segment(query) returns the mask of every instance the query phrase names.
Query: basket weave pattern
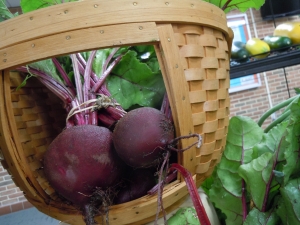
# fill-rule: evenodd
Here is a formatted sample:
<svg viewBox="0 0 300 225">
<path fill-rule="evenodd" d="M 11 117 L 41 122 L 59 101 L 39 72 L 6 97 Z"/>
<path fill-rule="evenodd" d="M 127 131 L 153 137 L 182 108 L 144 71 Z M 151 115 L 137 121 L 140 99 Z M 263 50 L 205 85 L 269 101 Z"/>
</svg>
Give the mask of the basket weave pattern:
<svg viewBox="0 0 300 225">
<path fill-rule="evenodd" d="M 51 141 L 64 129 L 66 113 L 61 104 L 61 100 L 56 97 L 35 78 L 30 78 L 25 86 L 16 91 L 17 87 L 23 82 L 24 76 L 10 71 L 15 66 L 38 60 L 68 53 L 115 46 L 146 44 L 154 44 L 162 71 L 172 110 L 177 135 L 200 134 L 204 140 L 200 149 L 194 147 L 178 155 L 178 161 L 191 171 L 199 185 L 209 176 L 220 159 L 225 146 L 229 119 L 229 54 L 232 37 L 228 29 L 224 12 L 212 5 L 198 0 L 172 0 L 167 2 L 161 1 L 139 1 L 133 2 L 125 0 L 90 0 L 69 3 L 43 9 L 35 12 L 27 13 L 4 24 L 5 35 L 0 37 L 0 118 L 0 145 L 4 159 L 2 163 L 11 174 L 15 182 L 24 193 L 27 199 L 42 212 L 60 220 L 75 225 L 84 225 L 80 212 L 74 207 L 64 202 L 55 192 L 44 176 L 42 164 L 42 157 Z M 145 196 L 139 199 L 123 204 L 112 206 L 110 210 L 110 225 L 134 224 L 140 225 L 154 220 L 157 207 L 157 196 Z M 163 195 L 165 209 L 175 208 L 187 194 L 186 184 L 179 179 L 166 186 Z M 190 145 L 195 140 L 181 140 L 180 145 L 184 148 Z M 101 224 L 101 216 L 95 219 Z"/>
<path fill-rule="evenodd" d="M 42 158 L 48 146 L 55 137 L 61 132 L 65 125 L 65 119 L 66 113 L 61 104 L 61 100 L 59 99 L 35 78 L 29 79 L 24 87 L 22 87 L 18 90 L 15 89 L 20 86 L 24 79 L 24 77 L 18 73 L 10 73 L 11 106 L 17 131 L 16 138 L 20 143 L 22 150 L 20 157 L 20 163 L 27 164 L 31 172 L 27 172 L 27 176 L 34 179 L 30 179 L 32 183 L 36 180 L 37 183 L 33 183 L 36 192 L 35 194 L 41 195 L 46 201 L 51 195 L 55 200 L 57 197 L 54 190 L 50 186 L 44 175 L 42 167 Z M 33 193 L 25 192 L 26 197 L 30 197 Z M 18 180 L 14 180 L 17 184 Z"/>
<path fill-rule="evenodd" d="M 226 137 L 229 120 L 229 95 L 228 91 L 229 87 L 229 62 L 228 44 L 223 33 L 215 29 L 203 26 L 189 25 L 178 25 L 173 27 L 180 54 L 185 72 L 185 76 L 189 89 L 189 96 L 192 112 L 192 116 L 194 128 L 194 132 L 201 134 L 203 138 L 203 143 L 200 149 L 196 149 L 197 165 L 196 172 L 200 181 L 201 182 L 212 173 L 214 167 L 221 157 L 226 141 Z"/>
</svg>

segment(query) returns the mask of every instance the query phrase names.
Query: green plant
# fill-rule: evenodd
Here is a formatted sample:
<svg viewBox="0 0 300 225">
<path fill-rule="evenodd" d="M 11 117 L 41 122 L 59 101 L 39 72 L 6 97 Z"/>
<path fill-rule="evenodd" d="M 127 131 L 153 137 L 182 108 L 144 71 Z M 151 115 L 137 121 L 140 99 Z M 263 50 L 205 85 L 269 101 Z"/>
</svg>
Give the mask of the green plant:
<svg viewBox="0 0 300 225">
<path fill-rule="evenodd" d="M 225 218 L 222 222 L 231 225 L 266 224 L 270 225 L 277 224 L 300 224 L 300 156 L 300 99 L 298 95 L 276 106 L 264 114 L 262 118 L 258 123 L 247 117 L 240 116 L 232 117 L 230 121 L 226 147 L 221 160 L 215 169 L 214 173 L 203 185 L 215 207 L 221 210 L 222 214 L 219 218 Z M 284 118 L 276 120 L 265 130 L 260 127 L 265 119 L 274 112 L 284 107 L 287 107 L 283 113 Z"/>
<path fill-rule="evenodd" d="M 238 10 L 242 12 L 244 12 L 252 8 L 258 9 L 264 4 L 265 0 L 203 0 L 205 1 L 215 5 L 220 8 L 226 13 L 233 10 Z"/>
</svg>

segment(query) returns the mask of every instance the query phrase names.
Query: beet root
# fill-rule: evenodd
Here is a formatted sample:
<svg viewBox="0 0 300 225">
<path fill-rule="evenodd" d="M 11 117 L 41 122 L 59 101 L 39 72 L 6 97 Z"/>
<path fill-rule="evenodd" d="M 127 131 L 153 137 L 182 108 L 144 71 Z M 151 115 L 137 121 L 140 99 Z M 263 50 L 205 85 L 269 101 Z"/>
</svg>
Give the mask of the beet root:
<svg viewBox="0 0 300 225">
<path fill-rule="evenodd" d="M 90 197 L 95 189 L 100 187 L 103 190 L 116 184 L 122 176 L 123 163 L 115 153 L 112 144 L 112 134 L 107 128 L 91 125 L 84 125 L 71 127 L 65 130 L 56 137 L 50 145 L 43 158 L 44 168 L 44 173 L 52 187 L 62 196 L 76 205 L 83 208 L 90 202 Z"/>
<path fill-rule="evenodd" d="M 120 190 L 114 200 L 114 204 L 119 204 L 131 201 L 146 195 L 148 191 L 152 189 L 156 184 L 156 180 L 154 174 L 154 170 L 146 169 L 136 169 L 127 174 L 128 179 L 125 182 L 122 189 Z"/>
<path fill-rule="evenodd" d="M 142 108 L 138 108 L 130 111 L 118 121 L 113 132 L 113 141 L 116 151 L 120 157 L 125 163 L 134 168 L 149 167 L 157 165 L 160 161 L 163 151 L 162 151 L 174 137 L 174 127 L 168 118 L 160 111 L 156 109 L 148 107 L 144 107 Z"/>
</svg>

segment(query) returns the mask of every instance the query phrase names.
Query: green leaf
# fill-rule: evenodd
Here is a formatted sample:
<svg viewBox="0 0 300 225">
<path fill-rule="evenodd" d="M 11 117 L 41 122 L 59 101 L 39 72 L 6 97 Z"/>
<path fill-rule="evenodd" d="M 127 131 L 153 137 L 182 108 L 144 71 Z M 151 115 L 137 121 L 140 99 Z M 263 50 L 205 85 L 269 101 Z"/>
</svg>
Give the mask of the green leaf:
<svg viewBox="0 0 300 225">
<path fill-rule="evenodd" d="M 232 10 L 236 9 L 242 12 L 244 12 L 248 10 L 250 8 L 259 9 L 265 2 L 265 0 L 242 0 L 244 1 L 238 0 L 203 0 L 205 1 L 215 5 L 220 8 L 224 10 L 226 13 Z"/>
<path fill-rule="evenodd" d="M 285 134 L 287 126 L 288 126 L 288 122 L 282 122 L 282 123 L 276 126 L 267 133 L 263 135 L 262 142 L 258 144 L 254 147 L 253 157 L 256 158 L 263 154 L 267 152 L 274 153 L 278 148 L 281 143 L 281 139 L 284 134 Z"/>
<path fill-rule="evenodd" d="M 193 225 L 200 225 L 200 223 L 196 212 L 194 207 L 185 207 L 181 208 L 172 216 L 168 219 L 168 225 L 188 225 L 186 224 Z"/>
<path fill-rule="evenodd" d="M 105 49 L 97 50 L 95 57 L 93 61 L 93 63 L 92 68 L 95 73 L 100 77 L 103 72 L 103 66 L 106 61 L 106 60 L 109 55 L 113 50 L 113 48 L 109 48 Z"/>
<path fill-rule="evenodd" d="M 0 22 L 5 20 L 8 19 L 12 18 L 18 15 L 18 13 L 14 14 L 13 15 L 7 7 L 4 0 L 0 0 Z"/>
<path fill-rule="evenodd" d="M 276 189 L 272 189 L 273 193 L 270 194 L 271 188 L 272 186 L 278 187 L 278 183 L 284 183 L 284 180 L 287 180 L 292 172 L 292 169 L 285 165 L 286 163 L 286 158 L 290 152 L 292 146 L 287 140 L 288 135 L 290 134 L 289 129 L 290 121 L 284 121 L 271 129 L 268 133 L 263 135 L 262 141 L 254 147 L 253 155 L 255 159 L 248 164 L 242 165 L 239 169 L 239 173 L 243 178 L 246 182 L 247 186 L 247 190 L 251 193 L 252 199 L 254 203 L 259 210 L 265 210 L 272 199 L 271 197 L 276 196 L 276 192 L 278 192 L 278 188 Z"/>
<path fill-rule="evenodd" d="M 21 0 L 20 3 L 21 9 L 22 7 L 22 12 L 25 13 L 39 9 L 47 7 L 54 5 L 64 3 L 62 2 L 67 2 L 78 1 L 76 0 Z"/>
<path fill-rule="evenodd" d="M 22 82 L 16 89 L 17 92 L 18 90 L 26 85 L 28 79 L 34 76 L 31 74 L 30 74 L 26 75 L 26 76 Z"/>
<path fill-rule="evenodd" d="M 111 94 L 123 108 L 127 110 L 136 105 L 152 107 L 159 108 L 161 104 L 165 90 L 163 79 L 161 74 L 153 72 L 150 67 L 146 64 L 141 62 L 137 59 L 137 53 L 134 51 L 128 51 L 122 58 L 120 62 L 116 66 L 113 70 L 111 74 L 107 79 L 107 86 Z"/>
<path fill-rule="evenodd" d="M 294 88 L 295 91 L 298 96 L 300 93 L 300 88 Z"/>
<path fill-rule="evenodd" d="M 243 212 L 242 205 L 242 179 L 238 173 L 238 168 L 242 165 L 251 161 L 252 159 L 253 147 L 260 142 L 264 131 L 254 121 L 247 117 L 237 116 L 230 119 L 226 145 L 223 155 L 213 174 L 214 183 L 209 191 L 209 196 L 211 200 L 215 205 L 218 208 L 227 216 L 226 224 L 238 225 L 242 224 L 242 216 Z"/>
<path fill-rule="evenodd" d="M 286 134 L 285 143 L 286 141 L 285 148 L 282 149 L 284 161 L 282 161 L 282 170 L 281 170 L 284 174 L 284 184 L 286 184 L 290 178 L 295 172 L 296 167 L 297 169 L 297 164 L 299 164 L 299 153 L 300 143 L 299 145 L 300 119 L 296 120 L 292 117 L 290 120 L 289 126 L 287 127 Z"/>
<path fill-rule="evenodd" d="M 264 212 L 259 211 L 257 208 L 253 208 L 249 213 L 246 219 L 243 224 L 244 225 L 252 225 L 256 224 L 271 225 L 279 225 L 280 223 L 280 219 L 279 217 L 274 211 Z"/>
<path fill-rule="evenodd" d="M 277 212 L 281 219 L 283 223 L 282 224 L 296 225 L 300 225 L 300 178 L 296 179 L 294 179 L 289 181 L 286 186 L 281 188 L 280 191 L 282 197 L 278 206 Z"/>
<path fill-rule="evenodd" d="M 241 225 L 242 223 L 242 205 L 241 196 L 237 196 L 233 195 L 225 189 L 220 180 L 218 176 L 214 175 L 214 183 L 212 187 L 209 191 L 209 197 L 212 202 L 214 202 L 215 206 L 216 207 L 221 210 L 221 212 L 225 214 L 226 216 L 226 224 L 235 225 Z M 226 177 L 231 179 L 231 177 Z"/>
<path fill-rule="evenodd" d="M 49 75 L 57 81 L 59 82 L 63 82 L 62 81 L 60 77 L 57 73 L 56 68 L 54 64 L 51 59 L 45 59 L 47 60 L 43 60 L 29 64 L 30 67 L 37 69 L 40 71 L 42 71 Z"/>
<path fill-rule="evenodd" d="M 253 160 L 249 163 L 244 165 L 241 165 L 239 169 L 239 174 L 245 181 L 247 185 L 247 190 L 251 193 L 252 199 L 257 208 L 261 211 L 263 207 L 264 200 L 267 192 L 267 185 L 270 181 L 271 178 L 272 180 L 273 166 L 273 154 L 269 152 L 266 152 L 259 157 Z"/>
<path fill-rule="evenodd" d="M 294 118 L 299 120 L 300 118 L 300 98 L 295 98 L 295 102 L 294 100 L 291 104 L 291 108 L 290 106 L 291 113 Z"/>
</svg>

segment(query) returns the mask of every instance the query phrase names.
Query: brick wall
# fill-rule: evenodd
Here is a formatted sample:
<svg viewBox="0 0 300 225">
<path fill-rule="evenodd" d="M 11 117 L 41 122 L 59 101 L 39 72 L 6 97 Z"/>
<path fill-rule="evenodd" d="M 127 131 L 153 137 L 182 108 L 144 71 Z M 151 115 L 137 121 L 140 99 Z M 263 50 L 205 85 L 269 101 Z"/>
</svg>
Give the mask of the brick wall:
<svg viewBox="0 0 300 225">
<path fill-rule="evenodd" d="M 266 72 L 265 79 L 263 72 L 261 75 L 261 85 L 259 88 L 251 89 L 230 94 L 231 100 L 231 116 L 240 115 L 248 116 L 256 120 L 267 110 L 270 108 L 270 104 L 275 105 L 289 97 L 288 88 L 291 96 L 295 95 L 293 88 L 300 87 L 300 65 L 290 67 L 285 69 L 285 75 L 283 69 L 279 69 Z M 31 204 L 27 202 L 23 195 L 23 193 L 15 186 L 7 172 L 0 165 L 0 215 L 31 207 Z M 273 21 L 266 22 L 261 19 L 259 11 L 252 9 L 254 21 L 251 17 L 250 11 L 247 12 L 249 24 L 250 24 L 251 36 L 254 37 L 254 27 L 256 27 L 257 33 L 259 38 L 262 38 L 267 35 L 272 35 L 274 27 Z M 276 19 L 276 23 L 278 24 L 288 20 L 299 20 L 299 17 L 286 18 Z M 238 12 L 233 12 L 228 15 L 234 15 L 239 14 Z M 269 88 L 269 94 L 267 91 L 267 85 Z M 269 119 L 266 123 L 270 123 Z"/>
<path fill-rule="evenodd" d="M 25 199 L 25 198 L 22 191 L 17 187 L 16 186 L 13 182 L 10 175 L 7 172 L 1 165 L 0 167 L 0 215 L 2 215 L 17 211 L 28 208 L 33 206 Z"/>
</svg>

